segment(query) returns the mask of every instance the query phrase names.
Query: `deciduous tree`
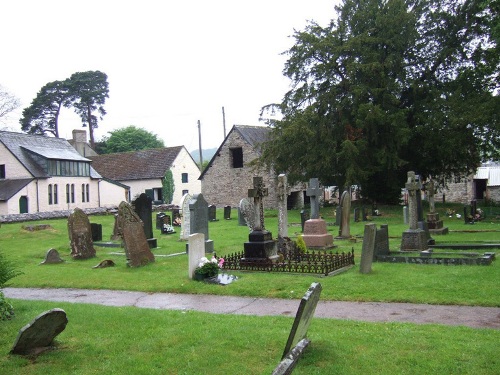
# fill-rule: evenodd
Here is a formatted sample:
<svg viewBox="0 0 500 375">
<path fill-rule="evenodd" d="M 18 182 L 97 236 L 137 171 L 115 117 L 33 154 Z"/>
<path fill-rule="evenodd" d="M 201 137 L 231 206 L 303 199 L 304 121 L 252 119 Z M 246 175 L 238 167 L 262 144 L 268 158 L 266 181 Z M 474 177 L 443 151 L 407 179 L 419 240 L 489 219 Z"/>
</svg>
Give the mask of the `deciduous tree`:
<svg viewBox="0 0 500 375">
<path fill-rule="evenodd" d="M 104 146 L 102 151 L 107 154 L 112 153 L 123 152 L 165 147 L 163 141 L 154 134 L 144 129 L 132 125 L 127 127 L 119 129 L 109 132 L 110 136 L 103 140 Z"/>
</svg>

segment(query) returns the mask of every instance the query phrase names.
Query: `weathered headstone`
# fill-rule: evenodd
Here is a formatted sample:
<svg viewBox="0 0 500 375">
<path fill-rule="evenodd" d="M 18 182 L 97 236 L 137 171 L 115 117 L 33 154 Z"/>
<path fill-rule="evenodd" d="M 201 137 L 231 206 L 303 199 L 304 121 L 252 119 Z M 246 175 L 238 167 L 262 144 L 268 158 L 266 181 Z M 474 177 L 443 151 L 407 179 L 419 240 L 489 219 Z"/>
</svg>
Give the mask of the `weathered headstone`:
<svg viewBox="0 0 500 375">
<path fill-rule="evenodd" d="M 297 361 L 307 346 L 309 345 L 310 341 L 307 337 L 307 333 L 316 309 L 322 289 L 321 283 L 312 283 L 308 290 L 301 301 L 298 309 L 282 356 L 282 360 L 276 369 L 274 370 L 273 375 L 284 374 L 291 374 L 292 371 Z"/>
<path fill-rule="evenodd" d="M 91 228 L 92 240 L 95 241 L 102 241 L 102 224 L 94 223 L 90 223 Z"/>
<path fill-rule="evenodd" d="M 190 229 L 191 233 L 200 233 L 204 234 L 205 238 L 205 253 L 213 253 L 214 247 L 213 240 L 209 239 L 208 214 L 208 204 L 201 193 L 193 195 L 193 196 L 189 203 L 190 217 Z"/>
<path fill-rule="evenodd" d="M 65 328 L 68 322 L 66 314 L 64 310 L 57 308 L 45 312 L 37 316 L 27 325 L 20 329 L 10 353 L 22 355 L 28 355 L 37 354 L 51 347 L 56 336 L 60 334 Z"/>
<path fill-rule="evenodd" d="M 195 271 L 199 264 L 201 258 L 205 256 L 205 237 L 203 233 L 194 233 L 189 236 L 189 241 L 188 264 L 188 278 L 193 279 Z"/>
<path fill-rule="evenodd" d="M 57 264 L 65 261 L 60 257 L 60 256 L 57 250 L 53 248 L 52 248 L 47 251 L 44 261 L 43 261 L 39 264 Z"/>
<path fill-rule="evenodd" d="M 189 194 L 184 194 L 181 200 L 180 206 L 182 211 L 181 222 L 181 226 L 180 239 L 183 240 L 188 240 L 191 233 L 190 226 L 190 216 L 189 203 L 192 198 L 193 197 Z"/>
<path fill-rule="evenodd" d="M 208 208 L 208 221 L 218 221 L 216 215 L 216 206 L 214 205 L 209 205 Z"/>
<path fill-rule="evenodd" d="M 333 247 L 333 235 L 327 232 L 327 226 L 325 221 L 319 217 L 319 199 L 321 192 L 318 179 L 316 178 L 311 178 L 306 193 L 310 198 L 311 202 L 311 218 L 304 223 L 304 229 L 303 240 L 308 248 L 317 249 L 325 249 Z"/>
<path fill-rule="evenodd" d="M 244 243 L 244 256 L 241 260 L 242 263 L 249 263 L 268 260 L 273 262 L 278 259 L 276 243 L 272 238 L 272 233 L 266 230 L 264 224 L 264 219 L 263 198 L 268 195 L 268 190 L 264 185 L 262 177 L 253 177 L 253 188 L 248 190 L 248 196 L 254 200 L 253 206 L 254 210 L 254 222 L 249 237 L 249 241 Z"/>
<path fill-rule="evenodd" d="M 278 177 L 277 189 L 278 207 L 278 238 L 288 237 L 288 218 L 287 205 L 288 191 L 287 178 L 285 174 L 280 174 Z"/>
<path fill-rule="evenodd" d="M 374 261 L 378 255 L 389 255 L 390 251 L 389 246 L 389 241 L 388 224 L 382 224 L 378 230 L 377 228 L 375 239 L 375 245 L 373 255 Z"/>
<path fill-rule="evenodd" d="M 335 215 L 335 220 L 336 218 L 335 225 L 340 227 L 342 220 L 342 208 L 339 204 L 336 208 Z"/>
<path fill-rule="evenodd" d="M 122 230 L 125 253 L 128 261 L 127 265 L 131 267 L 139 267 L 155 261 L 154 256 L 151 251 L 143 228 L 143 223 L 137 214 L 127 202 L 122 201 L 119 206 L 118 213 L 119 226 Z"/>
<path fill-rule="evenodd" d="M 375 223 L 365 224 L 360 264 L 360 273 L 365 274 L 370 273 L 372 269 L 372 264 L 374 253 L 376 232 L 377 230 Z"/>
<path fill-rule="evenodd" d="M 420 192 L 421 187 L 419 182 L 416 178 L 414 171 L 408 171 L 408 179 L 405 186 L 408 192 L 409 225 L 409 229 L 404 232 L 402 236 L 401 251 L 422 251 L 428 249 L 426 232 L 418 227 L 418 209 L 417 196 Z"/>
<path fill-rule="evenodd" d="M 152 200 L 149 196 L 144 193 L 142 193 L 133 203 L 135 211 L 140 219 L 143 223 L 143 228 L 145 235 L 147 239 L 153 238 L 152 219 Z"/>
<path fill-rule="evenodd" d="M 439 217 L 439 213 L 436 212 L 435 207 L 435 201 L 434 197 L 436 192 L 436 188 L 433 180 L 428 181 L 425 185 L 429 203 L 429 213 L 427 213 L 427 227 L 430 233 L 434 234 L 443 235 L 448 233 L 448 228 L 443 226 L 443 221 Z"/>
<path fill-rule="evenodd" d="M 114 267 L 115 265 L 114 261 L 109 259 L 105 259 L 95 266 L 91 268 L 95 269 L 102 268 Z"/>
<path fill-rule="evenodd" d="M 420 178 L 420 176 L 416 176 L 416 181 L 418 182 L 419 188 L 416 195 L 417 199 L 417 211 L 418 217 L 417 226 L 424 231 L 426 238 L 427 243 L 428 245 L 433 244 L 436 242 L 434 240 L 431 236 L 428 228 L 427 223 L 424 219 L 423 211 L 422 198 L 422 184 Z"/>
<path fill-rule="evenodd" d="M 350 188 L 342 193 L 340 204 L 341 208 L 342 206 L 341 222 L 339 230 L 339 238 L 345 239 L 350 238 L 350 217 L 351 197 Z"/>
<path fill-rule="evenodd" d="M 91 229 L 90 223 L 86 214 L 80 208 L 75 208 L 68 218 L 68 229 L 71 251 L 71 256 L 75 259 L 88 259 L 96 256 L 96 251 L 93 245 Z"/>
<path fill-rule="evenodd" d="M 403 212 L 404 224 L 408 224 L 409 223 L 408 214 L 408 207 L 406 206 L 403 207 Z"/>
<path fill-rule="evenodd" d="M 224 219 L 227 220 L 231 220 L 231 206 L 227 205 L 225 206 L 224 207 Z"/>
<path fill-rule="evenodd" d="M 244 225 L 248 226 L 249 230 L 252 231 L 255 226 L 255 217 L 254 210 L 255 212 L 254 204 L 247 198 L 242 198 L 244 199 L 240 200 L 239 207 L 239 221 L 241 217 L 244 221 Z"/>
<path fill-rule="evenodd" d="M 114 223 L 113 232 L 110 238 L 113 241 L 118 241 L 123 239 L 122 236 L 122 228 L 120 228 L 120 222 L 118 219 L 118 214 L 115 214 L 114 217 Z"/>
</svg>

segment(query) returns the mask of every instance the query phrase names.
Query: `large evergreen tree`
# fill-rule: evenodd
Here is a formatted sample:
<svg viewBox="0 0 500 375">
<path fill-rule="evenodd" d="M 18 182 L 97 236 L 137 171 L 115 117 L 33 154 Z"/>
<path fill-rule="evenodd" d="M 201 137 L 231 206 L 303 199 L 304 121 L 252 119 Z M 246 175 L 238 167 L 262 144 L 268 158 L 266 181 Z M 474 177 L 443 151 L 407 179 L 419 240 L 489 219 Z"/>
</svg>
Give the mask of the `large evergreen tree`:
<svg viewBox="0 0 500 375">
<path fill-rule="evenodd" d="M 344 0 L 336 9 L 337 15 L 326 28 L 312 22 L 302 31 L 294 32 L 295 44 L 289 51 L 284 74 L 292 80 L 292 89 L 285 96 L 280 106 L 284 119 L 275 123 L 271 132 L 271 140 L 264 145 L 262 161 L 279 171 L 287 173 L 291 182 L 319 177 L 323 184 L 345 186 L 360 184 L 365 197 L 385 202 L 397 198 L 407 171 L 413 169 L 424 177 L 431 175 L 436 179 L 443 179 L 454 174 L 464 175 L 475 169 L 483 158 L 494 156 L 499 149 L 499 97 L 494 93 L 499 87 L 499 57 L 494 30 L 498 30 L 498 1 L 472 0 Z"/>
</svg>

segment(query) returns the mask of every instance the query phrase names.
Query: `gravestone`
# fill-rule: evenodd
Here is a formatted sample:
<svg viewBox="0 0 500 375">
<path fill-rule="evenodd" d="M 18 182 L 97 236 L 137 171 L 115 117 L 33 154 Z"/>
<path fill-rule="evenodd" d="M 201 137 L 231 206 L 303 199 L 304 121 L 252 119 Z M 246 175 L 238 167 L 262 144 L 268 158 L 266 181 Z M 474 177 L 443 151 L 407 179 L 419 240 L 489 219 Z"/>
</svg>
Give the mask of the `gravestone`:
<svg viewBox="0 0 500 375">
<path fill-rule="evenodd" d="M 354 220 L 355 222 L 359 222 L 360 220 L 360 209 L 358 208 L 354 208 Z"/>
<path fill-rule="evenodd" d="M 225 206 L 224 207 L 224 219 L 227 220 L 231 220 L 231 206 L 227 205 Z"/>
<path fill-rule="evenodd" d="M 209 239 L 208 214 L 208 204 L 201 193 L 193 195 L 193 196 L 189 203 L 190 219 L 190 233 L 200 233 L 204 234 L 205 242 L 205 253 L 213 253 L 214 247 L 213 240 Z"/>
<path fill-rule="evenodd" d="M 432 179 L 424 185 L 427 192 L 429 204 L 429 213 L 427 213 L 427 227 L 430 233 L 439 235 L 443 235 L 448 233 L 448 228 L 443 226 L 443 221 L 439 217 L 439 213 L 436 212 L 435 207 L 435 201 L 434 197 L 436 192 L 436 188 L 433 180 Z"/>
<path fill-rule="evenodd" d="M 361 256 L 360 265 L 360 272 L 363 274 L 367 274 L 371 272 L 373 259 L 374 256 L 375 240 L 377 228 L 375 223 L 365 224 Z"/>
<path fill-rule="evenodd" d="M 164 212 L 160 212 L 156 214 L 156 229 L 161 230 L 162 230 L 163 224 L 163 218 L 168 215 Z"/>
<path fill-rule="evenodd" d="M 336 218 L 335 224 L 336 226 L 340 226 L 341 225 L 342 215 L 342 208 L 339 204 L 336 208 L 335 215 L 335 220 Z"/>
<path fill-rule="evenodd" d="M 379 229 L 377 229 L 375 237 L 375 245 L 373 253 L 374 261 L 379 254 L 384 256 L 389 255 L 390 251 L 389 247 L 389 243 L 388 224 L 382 224 Z"/>
<path fill-rule="evenodd" d="M 362 221 L 368 221 L 367 213 L 365 207 L 362 207 Z"/>
<path fill-rule="evenodd" d="M 416 176 L 416 180 L 418 181 L 419 185 L 419 189 L 416 194 L 417 198 L 417 207 L 418 221 L 417 223 L 418 227 L 424 231 L 426 236 L 427 244 L 430 245 L 436 244 L 434 240 L 431 236 L 428 228 L 427 223 L 424 219 L 422 201 L 422 188 L 423 188 L 422 184 L 420 180 L 420 176 Z"/>
<path fill-rule="evenodd" d="M 301 231 L 304 232 L 304 230 L 305 222 L 310 219 L 309 211 L 305 210 L 301 210 L 300 212 L 301 218 Z"/>
<path fill-rule="evenodd" d="M 408 171 L 408 179 L 405 186 L 408 192 L 409 225 L 409 229 L 403 232 L 402 236 L 401 251 L 423 251 L 428 249 L 427 238 L 425 231 L 418 226 L 418 208 L 417 197 L 420 193 L 421 186 L 413 171 Z"/>
<path fill-rule="evenodd" d="M 182 221 L 181 222 L 181 218 L 180 209 L 176 208 L 172 209 L 172 221 L 174 226 L 180 226 Z"/>
<path fill-rule="evenodd" d="M 125 253 L 127 258 L 127 265 L 130 267 L 139 267 L 155 261 L 154 256 L 151 251 L 143 228 L 143 223 L 137 214 L 127 202 L 122 201 L 119 206 L 118 211 L 118 215 L 119 227 L 122 228 L 122 233 Z"/>
<path fill-rule="evenodd" d="M 54 339 L 64 330 L 68 322 L 66 314 L 64 310 L 58 308 L 54 308 L 39 315 L 33 320 L 25 326 L 21 328 L 17 336 L 10 352 L 11 354 L 28 355 L 37 354 L 50 348 L 53 344 Z"/>
<path fill-rule="evenodd" d="M 319 300 L 322 289 L 321 284 L 316 282 L 311 284 L 311 285 L 306 293 L 302 298 L 298 309 L 282 356 L 282 360 L 278 366 L 273 372 L 273 375 L 284 374 L 291 374 L 294 366 L 310 342 L 307 336 L 307 332 L 311 323 L 313 317 Z"/>
<path fill-rule="evenodd" d="M 276 243 L 272 238 L 272 233 L 266 230 L 264 224 L 264 219 L 263 198 L 268 195 L 268 190 L 264 185 L 262 177 L 253 177 L 253 188 L 248 190 L 248 197 L 253 199 L 254 216 L 253 225 L 249 237 L 249 241 L 244 243 L 244 258 L 241 259 L 241 263 L 252 263 L 266 261 L 276 262 L 278 259 Z"/>
<path fill-rule="evenodd" d="M 281 238 L 288 237 L 288 218 L 287 205 L 288 191 L 287 178 L 285 174 L 280 174 L 278 177 L 277 189 L 278 207 L 278 239 Z"/>
<path fill-rule="evenodd" d="M 119 225 L 118 214 L 115 214 L 114 217 L 114 224 L 113 231 L 111 237 L 110 236 L 111 241 L 117 241 L 122 240 L 122 230 Z"/>
<path fill-rule="evenodd" d="M 191 232 L 190 227 L 190 216 L 189 203 L 192 198 L 193 197 L 189 194 L 184 194 L 182 198 L 181 199 L 180 206 L 182 211 L 181 222 L 181 226 L 180 239 L 183 240 L 188 240 Z"/>
<path fill-rule="evenodd" d="M 339 231 L 339 236 L 336 238 L 342 239 L 346 239 L 350 238 L 350 217 L 351 197 L 350 188 L 342 193 L 340 202 L 341 210 L 341 221 Z"/>
<path fill-rule="evenodd" d="M 325 249 L 333 247 L 333 235 L 327 232 L 327 226 L 325 221 L 319 217 L 319 198 L 322 192 L 319 186 L 319 182 L 317 178 L 311 178 L 306 193 L 310 198 L 311 202 L 311 218 L 304 223 L 304 228 L 303 239 L 307 247 L 313 249 Z"/>
<path fill-rule="evenodd" d="M 195 270 L 198 266 L 201 258 L 205 256 L 205 237 L 203 233 L 194 233 L 189 236 L 189 241 L 188 264 L 188 277 L 192 280 L 194 277 Z"/>
<path fill-rule="evenodd" d="M 65 261 L 60 257 L 60 256 L 57 250 L 52 248 L 47 251 L 44 261 L 43 261 L 39 264 L 57 264 Z"/>
<path fill-rule="evenodd" d="M 68 218 L 68 230 L 70 242 L 71 256 L 75 259 L 88 259 L 96 256 L 96 251 L 93 245 L 91 229 L 90 223 L 86 214 L 80 208 L 75 208 Z"/>
<path fill-rule="evenodd" d="M 105 259 L 95 266 L 91 268 L 95 269 L 106 268 L 110 267 L 114 267 L 115 265 L 114 261 L 110 259 Z"/>
<path fill-rule="evenodd" d="M 403 208 L 403 214 L 404 224 L 408 224 L 409 223 L 408 214 L 408 208 L 409 207 L 405 206 Z"/>
<path fill-rule="evenodd" d="M 160 218 L 161 222 L 161 233 L 164 234 L 171 234 L 175 233 L 175 230 L 172 224 L 171 218 L 169 215 L 165 215 Z"/>
<path fill-rule="evenodd" d="M 143 223 L 143 228 L 146 238 L 150 247 L 157 247 L 152 245 L 153 241 L 149 240 L 154 238 L 153 234 L 152 221 L 152 200 L 149 196 L 144 193 L 142 193 L 133 203 L 135 211 L 140 219 Z"/>
<path fill-rule="evenodd" d="M 214 205 L 209 205 L 208 208 L 208 221 L 218 221 L 216 217 L 216 206 Z"/>
<path fill-rule="evenodd" d="M 241 217 L 244 221 L 244 225 L 248 227 L 251 232 L 255 226 L 255 217 L 254 210 L 255 212 L 254 204 L 247 198 L 242 198 L 244 199 L 240 200 L 239 207 L 239 221 Z"/>
<path fill-rule="evenodd" d="M 102 241 L 102 224 L 94 223 L 90 223 L 91 228 L 92 240 L 95 241 Z"/>
</svg>

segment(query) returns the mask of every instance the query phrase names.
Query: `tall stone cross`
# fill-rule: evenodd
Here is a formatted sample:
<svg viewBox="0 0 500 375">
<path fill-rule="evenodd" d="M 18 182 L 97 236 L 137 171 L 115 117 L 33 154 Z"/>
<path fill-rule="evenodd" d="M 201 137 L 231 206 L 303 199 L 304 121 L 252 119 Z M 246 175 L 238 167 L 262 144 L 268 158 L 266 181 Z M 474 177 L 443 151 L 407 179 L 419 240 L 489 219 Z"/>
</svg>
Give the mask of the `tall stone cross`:
<svg viewBox="0 0 500 375">
<path fill-rule="evenodd" d="M 431 179 L 426 185 L 427 195 L 428 193 L 429 207 L 429 211 L 430 213 L 434 213 L 435 211 L 435 201 L 434 196 L 436 192 L 435 185 L 434 181 Z"/>
<path fill-rule="evenodd" d="M 417 197 L 417 193 L 421 188 L 420 184 L 416 179 L 415 172 L 411 171 L 407 172 L 408 179 L 404 187 L 407 189 L 409 197 L 408 201 L 409 215 L 409 222 L 410 228 L 408 229 L 414 230 L 418 229 Z"/>
<path fill-rule="evenodd" d="M 278 237 L 288 237 L 288 228 L 287 205 L 287 198 L 289 193 L 288 191 L 287 178 L 285 174 L 280 174 L 278 177 L 277 189 L 278 203 Z"/>
<path fill-rule="evenodd" d="M 261 231 L 265 230 L 264 225 L 263 199 L 263 197 L 268 196 L 268 189 L 264 185 L 262 177 L 253 177 L 253 189 L 248 189 L 248 197 L 254 199 L 255 224 L 253 230 L 256 231 Z"/>
<path fill-rule="evenodd" d="M 311 178 L 309 182 L 309 185 L 306 192 L 306 195 L 310 197 L 311 203 L 311 219 L 318 219 L 319 217 L 319 197 L 321 193 L 321 189 L 319 187 L 319 183 L 318 178 Z"/>
</svg>

